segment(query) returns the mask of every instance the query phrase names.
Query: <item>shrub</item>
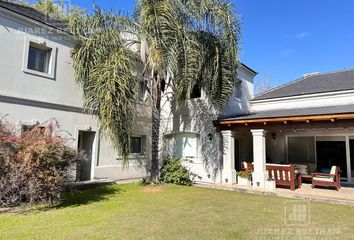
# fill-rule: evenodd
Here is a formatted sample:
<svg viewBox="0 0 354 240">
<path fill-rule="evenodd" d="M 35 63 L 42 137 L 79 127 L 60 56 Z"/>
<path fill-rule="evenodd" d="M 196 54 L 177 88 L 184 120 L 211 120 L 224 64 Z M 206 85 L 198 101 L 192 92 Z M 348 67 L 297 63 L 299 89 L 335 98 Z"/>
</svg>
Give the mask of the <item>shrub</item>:
<svg viewBox="0 0 354 240">
<path fill-rule="evenodd" d="M 167 183 L 171 183 L 181 185 L 191 185 L 195 176 L 195 174 L 190 171 L 184 166 L 183 167 L 182 160 L 180 159 L 168 159 L 163 162 L 163 164 L 161 170 L 161 181 Z"/>
<path fill-rule="evenodd" d="M 32 130 L 24 132 L 19 135 L 13 134 L 3 123 L 0 128 L 0 206 L 5 207 L 9 207 L 16 206 L 24 202 L 28 203 L 45 202 L 53 203 L 61 198 L 65 188 L 65 184 L 68 179 L 70 168 L 80 161 L 84 160 L 84 155 L 67 146 L 65 140 L 59 136 L 55 136 L 52 132 L 53 125 L 49 123 L 44 130 L 37 125 Z"/>
</svg>

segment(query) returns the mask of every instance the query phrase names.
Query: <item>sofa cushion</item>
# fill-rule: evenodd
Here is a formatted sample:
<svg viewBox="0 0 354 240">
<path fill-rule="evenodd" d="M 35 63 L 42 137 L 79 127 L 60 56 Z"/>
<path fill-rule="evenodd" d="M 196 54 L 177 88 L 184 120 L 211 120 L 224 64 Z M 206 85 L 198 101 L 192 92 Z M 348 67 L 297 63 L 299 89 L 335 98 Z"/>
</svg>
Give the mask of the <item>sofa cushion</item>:
<svg viewBox="0 0 354 240">
<path fill-rule="evenodd" d="M 330 174 L 335 175 L 336 173 L 336 166 L 332 166 L 330 172 Z"/>
<path fill-rule="evenodd" d="M 297 172 L 302 174 L 303 175 L 309 175 L 309 169 L 307 165 L 297 164 L 296 163 L 295 168 L 297 171 Z"/>
<path fill-rule="evenodd" d="M 248 163 L 244 161 L 242 162 L 243 164 L 243 168 L 246 169 L 248 168 Z"/>
<path fill-rule="evenodd" d="M 267 163 L 266 166 L 274 166 L 287 167 L 292 166 L 289 164 L 273 164 Z"/>
<path fill-rule="evenodd" d="M 333 177 L 323 176 L 317 176 L 312 178 L 314 179 L 312 180 L 327 182 L 334 182 L 334 178 Z"/>
</svg>

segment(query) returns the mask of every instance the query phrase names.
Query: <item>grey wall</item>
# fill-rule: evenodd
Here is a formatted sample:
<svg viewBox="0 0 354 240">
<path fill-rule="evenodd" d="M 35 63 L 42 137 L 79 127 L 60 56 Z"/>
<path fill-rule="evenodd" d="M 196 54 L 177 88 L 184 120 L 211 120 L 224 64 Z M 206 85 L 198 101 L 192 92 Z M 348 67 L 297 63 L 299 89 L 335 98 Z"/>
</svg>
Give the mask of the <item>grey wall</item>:
<svg viewBox="0 0 354 240">
<path fill-rule="evenodd" d="M 34 124 L 38 122 L 42 124 L 49 120 L 54 120 L 58 122 L 60 127 L 57 131 L 68 140 L 68 145 L 77 148 L 78 131 L 89 129 L 98 133 L 95 143 L 92 177 L 97 178 L 124 179 L 146 177 L 148 173 L 146 167 L 146 163 L 149 159 L 144 156 L 130 156 L 131 160 L 130 166 L 124 166 L 109 140 L 99 130 L 100 126 L 98 121 L 92 116 L 82 113 L 83 98 L 80 87 L 76 84 L 70 54 L 72 43 L 70 37 L 53 32 L 45 26 L 15 15 L 1 8 L 0 10 L 0 116 L 20 130 L 21 124 Z M 23 72 L 23 63 L 26 39 L 34 39 L 49 44 L 57 49 L 56 66 L 54 79 L 47 78 Z M 137 104 L 137 123 L 134 128 L 135 134 L 147 135 L 147 149 L 150 149 L 151 124 L 149 115 L 151 111 L 148 103 Z"/>
</svg>

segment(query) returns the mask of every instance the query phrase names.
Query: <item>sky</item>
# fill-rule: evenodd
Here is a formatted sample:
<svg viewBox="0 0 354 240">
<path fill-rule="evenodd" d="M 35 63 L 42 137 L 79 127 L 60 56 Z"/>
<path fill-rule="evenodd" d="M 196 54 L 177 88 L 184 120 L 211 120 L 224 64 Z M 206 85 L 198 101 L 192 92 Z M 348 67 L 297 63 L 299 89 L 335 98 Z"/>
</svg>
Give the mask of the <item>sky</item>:
<svg viewBox="0 0 354 240">
<path fill-rule="evenodd" d="M 240 60 L 248 66 L 258 72 L 255 83 L 265 81 L 274 87 L 302 77 L 304 73 L 323 72 L 328 72 L 351 68 L 354 68 L 354 0 L 232 0 L 237 10 L 243 29 L 240 56 Z M 134 0 L 71 0 L 71 4 L 78 5 L 90 10 L 95 2 L 104 9 L 125 10 L 131 12 L 134 4 Z"/>
</svg>

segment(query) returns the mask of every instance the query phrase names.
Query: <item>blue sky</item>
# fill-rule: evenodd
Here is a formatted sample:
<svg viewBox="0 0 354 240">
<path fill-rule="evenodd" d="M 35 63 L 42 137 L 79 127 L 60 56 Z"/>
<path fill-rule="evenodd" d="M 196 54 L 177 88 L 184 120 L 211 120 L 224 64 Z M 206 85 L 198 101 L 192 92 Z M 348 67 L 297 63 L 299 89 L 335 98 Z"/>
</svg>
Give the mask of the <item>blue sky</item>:
<svg viewBox="0 0 354 240">
<path fill-rule="evenodd" d="M 267 80 L 274 86 L 285 83 L 300 77 L 305 73 L 334 71 L 354 67 L 354 0 L 349 0 L 233 0 L 241 19 L 243 27 L 243 34 L 240 57 L 241 61 L 258 72 L 257 81 Z M 108 9 L 113 8 L 117 10 L 122 9 L 129 11 L 133 8 L 134 0 L 74 0 L 70 2 L 90 10 L 95 2 L 102 7 Z"/>
</svg>

